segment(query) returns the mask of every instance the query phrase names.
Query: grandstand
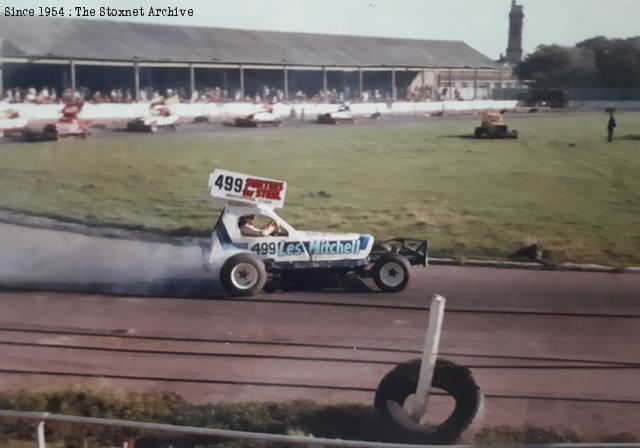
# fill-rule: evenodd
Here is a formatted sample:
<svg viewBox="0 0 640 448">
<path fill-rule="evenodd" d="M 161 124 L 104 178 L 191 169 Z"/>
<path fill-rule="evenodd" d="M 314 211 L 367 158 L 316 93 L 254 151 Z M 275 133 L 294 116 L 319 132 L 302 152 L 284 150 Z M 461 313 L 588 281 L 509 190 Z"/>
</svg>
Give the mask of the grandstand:
<svg viewBox="0 0 640 448">
<path fill-rule="evenodd" d="M 207 86 L 218 86 L 242 99 L 259 93 L 266 86 L 281 88 L 285 101 L 302 92 L 307 95 L 339 91 L 361 100 L 365 92 L 386 92 L 386 99 L 473 99 L 487 96 L 486 91 L 514 83 L 510 67 L 497 63 L 461 41 L 427 40 L 243 30 L 80 19 L 0 16 L 0 90 L 16 87 L 52 87 L 59 90 L 84 87 L 90 90 L 130 89 L 138 100 L 143 89 L 180 89 L 185 97 L 193 97 L 194 92 Z"/>
</svg>

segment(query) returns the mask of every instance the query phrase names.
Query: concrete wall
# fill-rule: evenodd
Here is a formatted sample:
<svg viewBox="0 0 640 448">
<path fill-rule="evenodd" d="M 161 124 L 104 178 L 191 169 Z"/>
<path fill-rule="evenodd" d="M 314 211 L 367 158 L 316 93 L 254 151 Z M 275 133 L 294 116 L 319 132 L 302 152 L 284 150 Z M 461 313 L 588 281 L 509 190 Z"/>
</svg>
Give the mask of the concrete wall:
<svg viewBox="0 0 640 448">
<path fill-rule="evenodd" d="M 504 101 L 483 100 L 477 101 L 413 102 L 397 102 L 390 105 L 386 103 L 351 103 L 351 109 L 355 115 L 368 116 L 377 112 L 383 115 L 406 115 L 425 114 L 439 112 L 461 112 L 468 111 L 512 109 L 516 107 L 516 101 Z M 179 104 L 171 105 L 170 109 L 180 117 L 191 118 L 202 116 L 223 120 L 229 118 L 248 115 L 263 109 L 263 104 L 241 103 L 207 103 L 205 104 Z M 145 103 L 123 104 L 101 104 L 85 104 L 79 117 L 89 120 L 127 120 L 145 115 L 149 108 L 149 104 Z M 32 120 L 52 120 L 58 118 L 62 105 L 9 104 L 0 102 L 0 111 L 8 109 L 17 110 L 22 117 Z M 292 108 L 295 112 L 296 117 L 300 118 L 304 110 L 305 119 L 315 119 L 318 114 L 334 111 L 338 108 L 338 104 L 299 103 L 301 104 L 274 104 L 274 112 L 283 117 L 290 116 Z"/>
</svg>

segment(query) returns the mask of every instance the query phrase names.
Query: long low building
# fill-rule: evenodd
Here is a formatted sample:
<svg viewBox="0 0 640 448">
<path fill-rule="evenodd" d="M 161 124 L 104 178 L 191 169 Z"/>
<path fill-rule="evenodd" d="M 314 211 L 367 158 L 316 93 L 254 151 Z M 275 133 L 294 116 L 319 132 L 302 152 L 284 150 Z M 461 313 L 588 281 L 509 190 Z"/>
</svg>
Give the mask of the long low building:
<svg viewBox="0 0 640 448">
<path fill-rule="evenodd" d="M 458 78 L 471 86 L 475 97 L 481 84 L 490 79 L 501 84 L 512 79 L 511 68 L 495 62 L 462 41 L 426 40 L 209 28 L 84 19 L 0 16 L 0 91 L 11 87 L 42 86 L 75 89 L 80 86 L 106 90 L 116 83 L 122 87 L 131 88 L 137 98 L 141 88 L 181 84 L 192 93 L 201 85 L 220 85 L 228 89 L 237 88 L 243 98 L 257 90 L 261 84 L 276 85 L 284 91 L 285 97 L 298 90 L 326 91 L 332 89 L 358 91 L 380 89 L 390 91 L 393 100 L 413 89 L 423 97 L 443 94 L 451 99 Z"/>
</svg>

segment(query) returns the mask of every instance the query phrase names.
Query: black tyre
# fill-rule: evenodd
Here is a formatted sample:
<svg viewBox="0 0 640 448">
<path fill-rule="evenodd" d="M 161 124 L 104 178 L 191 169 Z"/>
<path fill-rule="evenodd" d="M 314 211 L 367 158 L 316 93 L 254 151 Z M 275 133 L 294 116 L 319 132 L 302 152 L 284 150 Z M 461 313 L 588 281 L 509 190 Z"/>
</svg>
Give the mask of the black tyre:
<svg viewBox="0 0 640 448">
<path fill-rule="evenodd" d="M 46 132 L 46 130 L 43 134 L 43 140 L 46 141 L 58 141 L 59 139 L 59 134 L 56 132 Z"/>
<path fill-rule="evenodd" d="M 265 268 L 264 263 L 254 255 L 247 253 L 242 253 L 231 257 L 225 262 L 220 271 L 220 281 L 227 292 L 234 296 L 251 296 L 256 294 L 264 288 L 267 278 L 267 274 Z"/>
<path fill-rule="evenodd" d="M 483 129 L 481 127 L 477 127 L 475 128 L 475 132 L 474 134 L 475 138 L 481 138 L 483 135 Z"/>
<path fill-rule="evenodd" d="M 409 396 L 416 391 L 421 364 L 421 360 L 417 359 L 396 366 L 380 382 L 375 395 L 375 410 L 386 425 L 390 437 L 403 443 L 434 444 L 452 444 L 457 442 L 461 437 L 468 440 L 478 428 L 478 417 L 482 410 L 482 394 L 469 369 L 446 360 L 437 360 L 432 381 L 432 387 L 444 390 L 455 400 L 455 407 L 451 415 L 440 425 L 430 427 L 421 425 L 414 421 L 402 407 Z"/>
<path fill-rule="evenodd" d="M 375 263 L 373 270 L 373 278 L 376 284 L 382 291 L 389 292 L 398 292 L 403 290 L 407 286 L 410 275 L 410 266 L 406 259 L 403 257 L 390 253 L 379 258 Z"/>
</svg>

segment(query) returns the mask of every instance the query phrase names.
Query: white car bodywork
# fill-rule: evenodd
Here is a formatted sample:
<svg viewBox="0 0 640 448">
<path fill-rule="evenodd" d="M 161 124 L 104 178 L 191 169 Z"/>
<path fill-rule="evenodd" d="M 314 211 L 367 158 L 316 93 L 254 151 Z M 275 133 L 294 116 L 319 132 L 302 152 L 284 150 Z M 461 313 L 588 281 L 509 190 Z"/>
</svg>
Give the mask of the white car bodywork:
<svg viewBox="0 0 640 448">
<path fill-rule="evenodd" d="M 176 124 L 179 119 L 178 116 L 170 112 L 168 108 L 162 106 L 160 107 L 154 107 L 149 110 L 149 115 L 137 118 L 128 122 L 127 129 L 131 131 L 139 131 L 154 132 L 161 128 L 175 128 Z"/>
<path fill-rule="evenodd" d="M 348 105 L 342 105 L 335 111 L 318 115 L 318 123 L 331 124 L 354 123 L 355 121 L 354 116 L 350 109 Z"/>
<path fill-rule="evenodd" d="M 331 112 L 330 114 L 333 119 L 353 119 L 353 113 L 349 110 L 339 110 L 335 112 Z"/>
<path fill-rule="evenodd" d="M 145 126 L 150 126 L 154 124 L 160 127 L 166 127 L 175 124 L 178 120 L 178 116 L 174 115 L 168 116 L 154 116 L 139 118 Z"/>
<path fill-rule="evenodd" d="M 243 117 L 239 117 L 235 119 L 233 123 L 237 126 L 244 127 L 254 127 L 273 126 L 277 127 L 281 125 L 282 121 L 280 117 L 276 114 L 269 110 L 262 110 L 250 115 Z"/>
<path fill-rule="evenodd" d="M 253 115 L 253 120 L 257 122 L 275 122 L 280 121 L 280 117 L 276 114 L 271 112 L 265 111 L 261 111 L 254 114 Z"/>
<path fill-rule="evenodd" d="M 26 128 L 28 123 L 28 119 L 22 118 L 17 114 L 12 111 L 8 110 L 6 111 L 0 111 L 0 138 L 9 133 L 14 132 L 19 132 Z"/>
<path fill-rule="evenodd" d="M 371 251 L 374 240 L 373 236 L 366 234 L 298 231 L 293 228 L 269 207 L 228 204 L 224 209 L 212 234 L 207 264 L 213 268 L 223 263 L 227 258 L 238 253 L 251 253 L 264 260 L 269 260 L 275 263 L 295 263 L 297 267 L 320 267 L 333 265 L 337 262 L 342 265 L 357 266 L 359 261 L 364 264 Z M 252 237 L 242 235 L 238 223 L 240 217 L 247 215 L 264 216 L 274 221 L 287 232 L 288 236 L 274 236 Z"/>
</svg>

